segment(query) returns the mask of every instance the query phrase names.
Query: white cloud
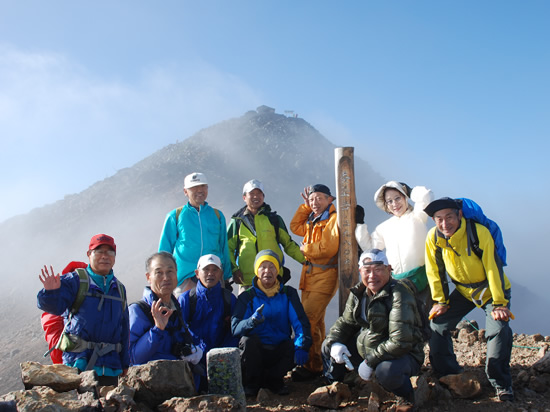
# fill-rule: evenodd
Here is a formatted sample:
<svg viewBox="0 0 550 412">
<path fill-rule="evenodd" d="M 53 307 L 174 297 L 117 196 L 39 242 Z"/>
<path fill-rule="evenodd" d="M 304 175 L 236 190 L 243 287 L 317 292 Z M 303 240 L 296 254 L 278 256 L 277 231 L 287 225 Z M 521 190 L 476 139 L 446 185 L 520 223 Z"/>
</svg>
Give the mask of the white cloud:
<svg viewBox="0 0 550 412">
<path fill-rule="evenodd" d="M 202 128 L 229 117 L 236 116 L 263 103 L 259 95 L 245 82 L 234 75 L 223 72 L 203 61 L 188 62 L 185 66 L 152 64 L 145 68 L 138 68 L 137 73 L 119 73 L 107 76 L 92 72 L 66 56 L 53 53 L 22 51 L 10 46 L 0 45 L 0 134 L 2 141 L 0 156 L 0 189 L 5 193 L 19 193 L 10 209 L 0 209 L 0 222 L 14 213 L 23 213 L 34 207 L 60 199 L 66 194 L 84 189 L 94 182 L 138 161 L 165 145 L 185 138 Z M 43 193 L 43 187 L 48 187 L 48 193 Z M 26 190 L 29 196 L 20 196 Z M 32 177 L 41 176 L 40 182 Z"/>
</svg>

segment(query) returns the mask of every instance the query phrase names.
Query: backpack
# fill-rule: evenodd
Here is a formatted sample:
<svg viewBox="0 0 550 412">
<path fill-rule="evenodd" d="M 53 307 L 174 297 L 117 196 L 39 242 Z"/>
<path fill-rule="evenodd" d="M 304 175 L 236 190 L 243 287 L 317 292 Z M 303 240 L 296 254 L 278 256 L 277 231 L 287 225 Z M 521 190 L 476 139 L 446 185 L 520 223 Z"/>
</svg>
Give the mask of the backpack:
<svg viewBox="0 0 550 412">
<path fill-rule="evenodd" d="M 122 301 L 121 302 L 124 311 L 127 307 L 126 294 L 125 288 L 119 280 L 115 278 L 120 295 L 120 297 L 110 296 L 101 293 L 93 292 L 89 292 L 89 277 L 85 268 L 80 267 L 74 268 L 74 264 L 78 265 L 83 262 L 71 262 L 64 271 L 64 274 L 69 273 L 73 268 L 79 277 L 79 287 L 75 298 L 67 316 L 67 321 L 62 329 L 56 344 L 49 349 L 42 357 L 47 357 L 53 350 L 59 350 L 63 352 L 70 352 L 78 343 L 73 335 L 66 333 L 65 328 L 69 325 L 71 320 L 78 311 L 87 296 L 92 296 Z M 46 334 L 56 334 L 52 328 L 57 329 L 63 320 L 63 315 L 51 315 L 50 319 L 51 323 L 51 327 L 45 330 Z M 50 325 L 44 325 L 45 328 Z"/>
<path fill-rule="evenodd" d="M 411 280 L 407 278 L 403 278 L 395 281 L 391 281 L 391 287 L 392 291 L 396 284 L 400 283 L 402 285 L 414 296 L 418 313 L 421 321 L 420 327 L 423 343 L 429 340 L 432 334 L 432 331 L 430 327 L 430 322 L 428 318 L 428 313 L 425 302 L 419 297 L 417 289 L 415 285 Z M 392 299 L 385 299 L 385 303 L 389 314 L 391 310 L 392 306 Z"/>
<path fill-rule="evenodd" d="M 224 333 L 226 333 L 230 330 L 231 324 L 231 301 L 232 295 L 231 291 L 227 289 L 222 287 L 223 303 L 223 315 L 224 329 Z M 189 319 L 192 319 L 196 311 L 197 299 L 196 286 L 189 291 Z"/>
<path fill-rule="evenodd" d="M 486 227 L 490 232 L 493 238 L 497 254 L 501 261 L 503 267 L 507 266 L 506 259 L 506 249 L 503 242 L 502 232 L 497 223 L 487 217 L 483 212 L 481 207 L 477 203 L 470 199 L 464 198 L 459 198 L 458 201 L 461 202 L 463 215 L 467 220 L 468 243 L 476 255 L 481 259 L 483 251 L 479 247 L 479 240 L 476 228 L 472 221 L 479 223 Z M 468 226 L 470 229 L 468 232 Z"/>
<path fill-rule="evenodd" d="M 479 259 L 482 259 L 483 251 L 479 246 L 479 240 L 475 223 L 478 223 L 486 227 L 490 232 L 494 240 L 496 255 L 500 261 L 502 267 L 506 266 L 506 249 L 504 245 L 502 233 L 497 223 L 487 217 L 483 212 L 481 208 L 477 203 L 470 199 L 464 198 L 458 198 L 457 200 L 462 206 L 463 215 L 466 221 L 467 244 L 468 256 L 471 256 L 471 252 L 472 250 Z M 437 229 L 434 232 L 434 242 L 437 242 Z"/>
</svg>

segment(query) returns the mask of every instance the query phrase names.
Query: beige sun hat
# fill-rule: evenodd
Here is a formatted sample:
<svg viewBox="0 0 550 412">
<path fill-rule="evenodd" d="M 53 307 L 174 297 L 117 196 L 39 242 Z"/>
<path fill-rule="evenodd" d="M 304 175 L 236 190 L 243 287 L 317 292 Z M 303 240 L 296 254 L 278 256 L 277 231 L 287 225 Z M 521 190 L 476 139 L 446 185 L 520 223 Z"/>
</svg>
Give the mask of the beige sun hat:
<svg viewBox="0 0 550 412">
<path fill-rule="evenodd" d="M 389 181 L 383 185 L 376 191 L 374 196 L 374 200 L 378 208 L 385 212 L 390 213 L 387 209 L 384 196 L 386 189 L 394 189 L 398 191 L 406 197 L 407 202 L 410 197 L 411 189 L 406 183 L 394 181 Z"/>
</svg>

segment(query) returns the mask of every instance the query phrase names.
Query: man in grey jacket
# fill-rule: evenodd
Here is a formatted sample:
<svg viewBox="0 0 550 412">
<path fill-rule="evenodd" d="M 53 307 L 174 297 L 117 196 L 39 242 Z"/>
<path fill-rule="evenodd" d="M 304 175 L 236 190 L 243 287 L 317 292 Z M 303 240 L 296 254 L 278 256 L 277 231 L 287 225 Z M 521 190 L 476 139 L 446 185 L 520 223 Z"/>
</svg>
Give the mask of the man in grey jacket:
<svg viewBox="0 0 550 412">
<path fill-rule="evenodd" d="M 343 315 L 335 322 L 323 344 L 323 356 L 326 377 L 330 380 L 341 380 L 345 374 L 344 363 L 349 370 L 358 366 L 358 373 L 363 380 L 370 380 L 375 373 L 379 383 L 386 389 L 401 398 L 401 410 L 412 410 L 414 403 L 414 392 L 409 378 L 419 373 L 424 358 L 421 320 L 413 290 L 408 286 L 391 278 L 391 267 L 384 252 L 377 249 L 371 249 L 361 255 L 359 262 L 361 281 L 351 290 Z"/>
</svg>

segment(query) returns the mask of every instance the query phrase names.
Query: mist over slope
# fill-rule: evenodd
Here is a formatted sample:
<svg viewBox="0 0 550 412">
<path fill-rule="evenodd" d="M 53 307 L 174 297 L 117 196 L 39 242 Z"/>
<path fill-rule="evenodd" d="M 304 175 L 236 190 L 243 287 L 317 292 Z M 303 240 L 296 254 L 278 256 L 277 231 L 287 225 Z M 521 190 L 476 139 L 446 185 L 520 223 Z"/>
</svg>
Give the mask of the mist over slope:
<svg viewBox="0 0 550 412">
<path fill-rule="evenodd" d="M 96 183 L 80 193 L 70 195 L 54 203 L 0 223 L 2 274 L 4 288 L 0 306 L 4 317 L 2 339 L 9 340 L 10 345 L 0 345 L 0 376 L 8 376 L 3 372 L 15 367 L 15 379 L 0 381 L 0 393 L 20 387 L 17 370 L 18 362 L 25 360 L 41 360 L 40 355 L 47 349 L 44 341 L 35 359 L 29 359 L 28 350 L 23 357 L 12 348 L 39 344 L 42 335 L 35 295 L 41 286 L 37 276 L 43 264 L 52 265 L 58 273 L 71 260 L 87 261 L 86 252 L 90 237 L 97 233 L 107 233 L 115 238 L 118 247 L 114 272 L 127 287 L 129 303 L 139 299 L 145 284 L 144 260 L 157 250 L 159 235 L 167 212 L 187 202 L 182 190 L 184 176 L 196 170 L 205 173 L 209 182 L 208 202 L 223 212 L 228 223 L 232 214 L 243 206 L 242 185 L 252 178 L 260 179 L 265 185 L 266 203 L 282 215 L 287 225 L 301 201 L 300 194 L 305 186 L 323 182 L 335 191 L 334 162 L 334 146 L 304 119 L 283 116 L 264 105 L 237 118 L 226 120 L 207 128 L 180 142 L 166 146 L 131 167 L 120 170 L 114 175 Z M 373 193 L 387 178 L 382 178 L 363 160 L 355 157 L 355 172 L 357 199 L 365 207 L 367 223 L 371 229 L 386 217 L 372 202 Z M 540 307 L 541 300 L 525 288 L 513 289 L 513 310 L 519 321 L 513 325 L 515 331 L 550 334 L 547 323 L 533 315 Z M 290 284 L 297 285 L 300 268 L 290 259 L 286 259 L 294 273 Z M 329 308 L 327 327 L 336 318 L 337 301 L 336 297 Z M 79 165 L 76 159 L 63 165 L 67 173 Z M 28 334 L 15 333 L 22 328 L 18 321 L 24 319 Z M 97 159 L 97 171 L 89 172 L 100 175 L 102 168 L 101 159 Z M 509 273 L 512 280 L 520 280 Z M 407 182 L 413 186 L 420 182 Z M 27 319 L 34 325 L 26 325 Z M 402 180 L 407 178 L 390 176 Z"/>
</svg>

